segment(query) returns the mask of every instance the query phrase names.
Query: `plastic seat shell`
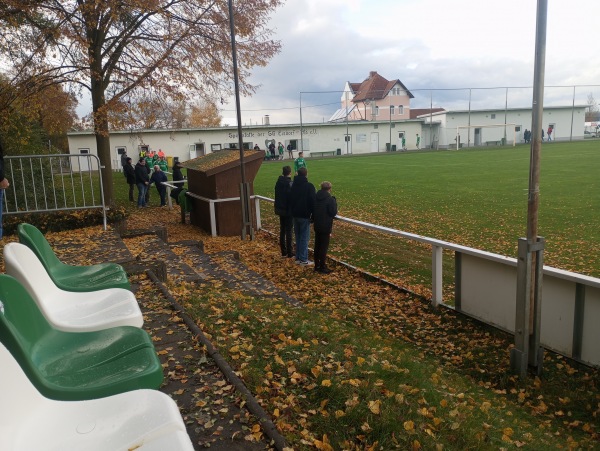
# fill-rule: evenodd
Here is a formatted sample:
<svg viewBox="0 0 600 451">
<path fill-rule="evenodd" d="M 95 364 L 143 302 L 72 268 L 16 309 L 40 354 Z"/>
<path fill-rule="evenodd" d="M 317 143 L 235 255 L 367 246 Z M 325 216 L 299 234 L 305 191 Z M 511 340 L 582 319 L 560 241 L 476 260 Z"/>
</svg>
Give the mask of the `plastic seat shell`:
<svg viewBox="0 0 600 451">
<path fill-rule="evenodd" d="M 0 449 L 15 451 L 43 450 L 48 451 L 80 450 L 93 451 L 115 450 L 119 451 L 134 450 L 153 451 L 164 450 L 183 451 L 194 450 L 176 404 L 170 397 L 156 390 L 138 390 L 90 401 L 56 401 L 43 397 L 36 389 L 8 350 L 0 342 L 0 365 L 3 382 L 0 387 L 0 404 L 3 408 L 0 412 Z"/>
<path fill-rule="evenodd" d="M 121 326 L 93 332 L 65 332 L 53 328 L 44 317 L 31 297 L 19 282 L 9 275 L 0 274 L 0 311 L 0 340 L 12 354 L 28 377 L 43 396 L 59 400 L 79 400 L 99 398 L 142 388 L 158 388 L 163 381 L 163 372 L 150 337 L 144 330 L 130 326 Z"/>
<path fill-rule="evenodd" d="M 7 243 L 3 250 L 6 272 L 19 281 L 31 296 L 47 320 L 54 328 L 65 331 L 79 332 L 84 331 L 95 331 L 123 325 L 142 327 L 143 323 L 143 317 L 136 299 L 131 291 L 120 288 L 111 288 L 85 293 L 66 291 L 58 288 L 49 276 L 44 267 L 33 251 L 25 245 L 18 243 Z"/>
<path fill-rule="evenodd" d="M 68 265 L 60 261 L 43 234 L 35 226 L 25 223 L 20 223 L 17 228 L 20 242 L 31 249 L 42 263 L 51 278 L 58 287 L 66 291 L 85 292 L 109 288 L 120 288 L 127 289 L 131 288 L 126 272 L 123 267 L 115 263 L 103 263 L 85 266 Z"/>
</svg>

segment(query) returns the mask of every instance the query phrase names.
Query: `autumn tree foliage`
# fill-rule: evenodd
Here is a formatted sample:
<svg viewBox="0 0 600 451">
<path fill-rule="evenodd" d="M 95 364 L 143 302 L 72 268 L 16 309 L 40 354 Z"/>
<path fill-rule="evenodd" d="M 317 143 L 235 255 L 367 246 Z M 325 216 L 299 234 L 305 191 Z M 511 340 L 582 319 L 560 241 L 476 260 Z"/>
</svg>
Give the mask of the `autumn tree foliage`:
<svg viewBox="0 0 600 451">
<path fill-rule="evenodd" d="M 221 117 L 217 107 L 214 103 L 204 102 L 206 103 L 197 103 L 192 105 L 188 120 L 188 127 L 199 127 L 203 128 L 218 127 L 221 125 Z"/>
<path fill-rule="evenodd" d="M 50 143 L 54 150 L 66 152 L 69 147 L 65 136 L 76 120 L 75 108 L 78 100 L 71 94 L 63 90 L 62 86 L 57 84 L 43 85 L 31 85 L 29 90 L 13 86 L 7 78 L 0 76 L 0 134 L 7 153 L 11 155 L 34 153 L 43 153 L 48 150 Z"/>
<path fill-rule="evenodd" d="M 99 159 L 105 168 L 102 174 L 105 201 L 109 204 L 114 202 L 109 137 L 109 118 L 112 111 L 121 110 L 137 98 L 180 100 L 189 97 L 210 99 L 229 95 L 233 89 L 228 1 L 222 0 L 5 0 L 0 5 L 0 25 L 3 31 L 0 41 L 0 50 L 9 63 L 12 79 L 25 79 L 34 75 L 49 82 L 68 83 L 72 89 L 87 90 L 91 93 L 94 129 Z M 250 96 L 256 89 L 248 80 L 252 67 L 265 65 L 280 48 L 279 42 L 272 40 L 269 15 L 281 4 L 281 0 L 245 0 L 235 2 L 236 40 L 241 94 Z"/>
</svg>

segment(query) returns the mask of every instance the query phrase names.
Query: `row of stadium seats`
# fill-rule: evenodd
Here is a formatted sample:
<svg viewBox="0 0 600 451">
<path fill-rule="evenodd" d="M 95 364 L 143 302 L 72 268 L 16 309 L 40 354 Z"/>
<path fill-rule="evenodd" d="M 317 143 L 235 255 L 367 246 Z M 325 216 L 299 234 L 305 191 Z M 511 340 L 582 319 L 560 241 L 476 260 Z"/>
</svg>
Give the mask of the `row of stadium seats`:
<svg viewBox="0 0 600 451">
<path fill-rule="evenodd" d="M 142 329 L 143 319 L 138 303 L 131 291 L 126 273 L 120 265 L 112 264 L 77 266 L 66 265 L 59 260 L 41 232 L 31 225 L 21 224 L 18 229 L 20 242 L 7 244 L 3 253 L 7 274 L 0 274 L 0 366 L 2 373 L 0 398 L 0 449 L 21 450 L 41 449 L 52 450 L 78 449 L 95 450 L 193 450 L 192 445 L 177 406 L 171 398 L 157 390 L 163 381 L 163 370 L 149 335 Z"/>
</svg>

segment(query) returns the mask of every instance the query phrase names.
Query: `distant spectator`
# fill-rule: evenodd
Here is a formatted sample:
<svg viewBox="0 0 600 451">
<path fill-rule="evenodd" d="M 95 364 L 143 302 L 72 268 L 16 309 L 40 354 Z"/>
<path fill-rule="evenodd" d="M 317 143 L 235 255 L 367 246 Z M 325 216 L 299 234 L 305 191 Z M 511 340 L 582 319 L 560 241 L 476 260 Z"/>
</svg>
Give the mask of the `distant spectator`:
<svg viewBox="0 0 600 451">
<path fill-rule="evenodd" d="M 296 263 L 303 265 L 311 265 L 314 263 L 308 260 L 308 245 L 310 237 L 310 219 L 314 210 L 315 198 L 316 193 L 314 185 L 308 182 L 306 166 L 298 168 L 298 174 L 294 179 L 290 193 L 290 206 L 294 224 L 294 229 L 296 240 Z"/>
<path fill-rule="evenodd" d="M 184 189 L 184 185 L 183 181 L 185 180 L 181 168 L 184 166 L 178 160 L 174 165 L 172 171 L 173 181 L 176 188 L 172 189 L 170 196 L 178 202 L 179 197 L 179 193 Z"/>
<path fill-rule="evenodd" d="M 284 166 L 275 186 L 275 214 L 279 216 L 280 227 L 279 238 L 281 253 L 282 257 L 293 257 L 292 246 L 292 237 L 293 219 L 290 208 L 290 195 L 292 183 L 290 166 Z"/>
<path fill-rule="evenodd" d="M 181 162 L 177 161 L 174 165 L 173 167 L 172 178 L 173 176 L 173 181 L 178 182 L 185 180 L 185 178 L 183 175 L 182 170 L 183 166 Z M 183 184 L 179 183 L 175 185 L 181 186 Z"/>
<path fill-rule="evenodd" d="M 551 126 L 549 126 L 547 130 L 548 140 L 549 141 L 553 140 L 552 139 L 553 127 Z"/>
<path fill-rule="evenodd" d="M 314 222 L 315 239 L 314 256 L 315 266 L 314 270 L 324 274 L 328 274 L 332 272 L 327 266 L 326 261 L 326 257 L 333 225 L 333 220 L 337 213 L 337 205 L 336 198 L 331 195 L 331 190 L 332 186 L 330 182 L 325 181 L 321 184 L 321 188 L 316 194 L 315 205 L 313 214 Z"/>
<path fill-rule="evenodd" d="M 299 169 L 303 167 L 307 169 L 307 165 L 306 162 L 303 157 L 303 153 L 301 150 L 298 155 L 298 157 L 294 162 L 294 168 L 295 174 L 298 174 Z"/>
<path fill-rule="evenodd" d="M 120 159 L 121 161 L 121 165 L 123 169 L 124 169 L 127 163 L 128 156 L 126 150 L 124 150 L 122 154 Z"/>
<path fill-rule="evenodd" d="M 161 171 L 166 172 L 168 171 L 168 164 L 166 160 L 163 155 L 163 157 L 159 157 L 158 161 L 156 164 L 160 167 Z"/>
<path fill-rule="evenodd" d="M 289 158 L 292 159 L 294 158 L 293 153 L 293 147 L 291 143 L 289 143 L 287 147 L 288 155 Z"/>
<path fill-rule="evenodd" d="M 166 186 L 161 183 L 167 182 L 167 177 L 165 173 L 161 170 L 159 165 L 154 165 L 154 171 L 150 179 L 150 184 L 154 183 L 159 194 L 160 198 L 160 206 L 162 207 L 166 206 Z"/>
<path fill-rule="evenodd" d="M 271 142 L 268 147 L 271 157 L 271 159 L 275 159 L 275 146 L 274 142 Z"/>
<path fill-rule="evenodd" d="M 420 142 L 421 138 L 419 134 L 417 132 L 416 137 L 416 148 L 419 149 L 420 149 Z"/>
<path fill-rule="evenodd" d="M 278 150 L 279 160 L 283 160 L 284 158 L 284 147 L 282 143 L 280 141 L 278 144 Z"/>
<path fill-rule="evenodd" d="M 256 145 L 255 143 L 254 150 L 259 151 L 260 149 L 260 148 L 257 143 Z"/>
<path fill-rule="evenodd" d="M 545 133 L 542 127 L 541 134 L 541 138 L 543 142 L 545 137 Z"/>
<path fill-rule="evenodd" d="M 139 209 L 147 205 L 146 200 L 146 193 L 148 189 L 149 183 L 149 177 L 148 172 L 146 168 L 146 162 L 145 158 L 140 158 L 139 162 L 136 164 L 134 172 L 135 172 L 135 179 L 138 190 L 138 200 L 137 205 Z"/>
<path fill-rule="evenodd" d="M 157 154 L 160 160 L 160 158 L 165 158 L 165 153 L 161 150 L 163 149 L 159 149 L 158 153 Z"/>
<path fill-rule="evenodd" d="M 123 168 L 126 179 L 129 186 L 129 201 L 133 202 L 135 201 L 133 195 L 134 191 L 134 187 L 136 184 L 136 180 L 135 169 L 132 163 L 132 159 L 129 157 L 127 157 L 125 166 Z"/>
</svg>

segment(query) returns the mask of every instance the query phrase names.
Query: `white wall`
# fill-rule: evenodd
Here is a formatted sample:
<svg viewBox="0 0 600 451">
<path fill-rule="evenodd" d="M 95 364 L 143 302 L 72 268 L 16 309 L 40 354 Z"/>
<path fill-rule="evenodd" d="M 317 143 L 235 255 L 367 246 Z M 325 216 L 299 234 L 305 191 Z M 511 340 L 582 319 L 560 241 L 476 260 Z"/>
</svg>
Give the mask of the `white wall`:
<svg viewBox="0 0 600 451">
<path fill-rule="evenodd" d="M 244 142 L 253 147 L 257 143 L 261 149 L 266 149 L 268 140 L 281 141 L 286 147 L 290 140 L 296 140 L 298 149 L 302 148 L 310 159 L 310 152 L 335 151 L 340 148 L 342 155 L 346 154 L 347 148 L 344 138 L 347 132 L 353 139 L 347 149 L 354 154 L 368 153 L 373 151 L 384 152 L 388 142 L 400 149 L 399 131 L 406 132 L 406 147 L 410 150 L 416 148 L 416 133 L 421 134 L 421 148 L 426 148 L 431 141 L 429 122 L 430 116 L 426 115 L 416 120 L 394 121 L 372 121 L 341 123 L 303 124 L 301 145 L 301 125 L 262 125 L 243 127 Z M 128 155 L 135 159 L 139 145 L 148 145 L 151 150 L 157 151 L 161 149 L 169 156 L 177 157 L 183 162 L 190 158 L 190 147 L 197 143 L 204 143 L 206 153 L 210 153 L 212 144 L 225 148 L 231 143 L 238 143 L 237 127 L 222 127 L 208 129 L 112 131 L 110 137 L 115 169 L 121 166 L 116 151 L 116 147 L 126 147 Z M 543 120 L 544 130 L 551 123 L 555 124 L 555 139 L 560 140 L 570 140 L 572 121 L 573 139 L 583 139 L 585 124 L 585 106 L 553 108 L 545 108 Z M 456 125 L 467 125 L 469 121 L 469 111 L 449 111 L 433 115 L 433 138 L 438 140 L 439 147 L 455 145 Z M 505 110 L 471 111 L 470 125 L 505 124 Z M 89 148 L 92 154 L 96 154 L 95 140 L 90 132 L 73 132 L 68 135 L 70 152 L 79 153 L 80 148 Z M 514 123 L 521 126 L 521 130 L 517 135 L 517 143 L 521 143 L 524 130 L 531 129 L 531 110 L 525 109 L 507 110 L 506 123 Z M 504 135 L 504 127 L 482 129 L 482 142 L 501 139 Z M 461 130 L 461 142 L 466 146 L 468 139 L 466 130 Z M 507 131 L 507 143 L 512 144 L 514 138 L 510 127 Z M 372 150 L 373 134 L 377 134 L 377 148 Z M 471 128 L 471 146 L 474 142 L 473 132 Z"/>
<path fill-rule="evenodd" d="M 261 149 L 266 149 L 268 141 L 282 142 L 286 147 L 290 140 L 296 140 L 298 149 L 303 148 L 306 157 L 310 157 L 310 152 L 334 151 L 341 150 L 341 154 L 345 155 L 347 151 L 345 137 L 347 132 L 353 140 L 348 147 L 350 153 L 357 154 L 371 152 L 371 137 L 374 132 L 378 134 L 378 144 L 377 152 L 384 152 L 389 141 L 399 147 L 399 131 L 405 132 L 407 137 L 406 146 L 410 149 L 416 148 L 416 133 L 422 134 L 421 121 L 405 121 L 385 122 L 372 122 L 329 124 L 307 124 L 302 127 L 302 143 L 301 139 L 301 127 L 297 125 L 284 126 L 276 125 L 243 127 L 243 143 L 250 143 L 251 148 L 257 143 Z M 235 127 L 225 128 L 177 130 L 143 130 L 135 133 L 119 131 L 111 132 L 110 139 L 114 161 L 119 163 L 114 167 L 120 167 L 120 162 L 117 158 L 116 147 L 126 147 L 128 155 L 134 159 L 138 154 L 138 146 L 143 144 L 156 151 L 161 149 L 169 156 L 177 157 L 183 162 L 190 158 L 189 147 L 195 143 L 204 143 L 206 153 L 211 153 L 211 145 L 220 145 L 224 148 L 230 143 L 238 143 L 238 133 Z M 88 148 L 96 155 L 95 140 L 90 132 L 73 132 L 68 135 L 70 153 L 79 153 L 79 149 Z M 284 154 L 287 159 L 287 150 Z"/>
</svg>

